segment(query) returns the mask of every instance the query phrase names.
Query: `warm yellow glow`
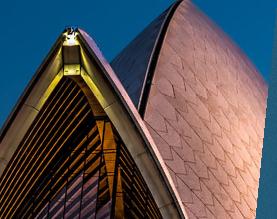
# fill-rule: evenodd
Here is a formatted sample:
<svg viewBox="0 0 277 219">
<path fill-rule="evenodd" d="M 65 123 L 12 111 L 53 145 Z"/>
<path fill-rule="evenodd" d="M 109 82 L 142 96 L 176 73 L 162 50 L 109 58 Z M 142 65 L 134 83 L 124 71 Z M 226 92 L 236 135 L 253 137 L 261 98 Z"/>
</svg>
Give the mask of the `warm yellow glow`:
<svg viewBox="0 0 277 219">
<path fill-rule="evenodd" d="M 64 45 L 69 46 L 77 45 L 79 44 L 77 38 L 76 38 L 78 34 L 78 33 L 72 30 L 73 31 L 69 31 L 65 33 L 64 32 L 65 38 Z"/>
<path fill-rule="evenodd" d="M 81 69 L 80 64 L 72 64 L 70 65 L 64 65 L 64 75 L 67 76 L 79 75 L 81 74 L 80 69 Z"/>
<path fill-rule="evenodd" d="M 81 76 L 90 89 L 97 99 L 102 107 L 104 108 L 106 108 L 102 106 L 106 106 L 109 105 L 107 101 L 103 96 L 103 95 L 97 86 L 93 81 L 89 75 L 85 72 L 83 68 L 81 70 Z"/>
<path fill-rule="evenodd" d="M 75 33 L 71 33 L 73 34 L 67 35 L 67 41 L 69 45 L 75 45 L 76 41 L 76 38 Z"/>
<path fill-rule="evenodd" d="M 63 71 L 60 71 L 55 77 L 44 93 L 36 107 L 36 108 L 40 110 L 48 98 L 59 82 L 63 76 Z"/>
</svg>

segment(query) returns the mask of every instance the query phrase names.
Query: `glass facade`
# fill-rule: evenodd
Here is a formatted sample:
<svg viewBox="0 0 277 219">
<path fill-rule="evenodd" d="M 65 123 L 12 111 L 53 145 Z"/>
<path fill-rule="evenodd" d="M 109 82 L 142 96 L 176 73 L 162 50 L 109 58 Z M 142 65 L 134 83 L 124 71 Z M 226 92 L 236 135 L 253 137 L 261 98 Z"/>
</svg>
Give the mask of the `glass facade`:
<svg viewBox="0 0 277 219">
<path fill-rule="evenodd" d="M 109 119 L 101 108 L 96 99 L 89 102 L 81 88 L 75 81 L 68 77 L 63 77 L 45 103 L 14 154 L 0 180 L 0 218 L 162 218 L 159 210 L 142 176 L 130 154 Z"/>
</svg>

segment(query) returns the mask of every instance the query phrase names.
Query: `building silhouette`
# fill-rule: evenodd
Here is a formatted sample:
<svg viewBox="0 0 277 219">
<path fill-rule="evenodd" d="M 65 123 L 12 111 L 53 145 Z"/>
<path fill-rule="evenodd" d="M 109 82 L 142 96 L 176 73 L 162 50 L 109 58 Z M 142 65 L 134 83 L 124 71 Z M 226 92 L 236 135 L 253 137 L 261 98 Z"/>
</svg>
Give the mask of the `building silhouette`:
<svg viewBox="0 0 277 219">
<path fill-rule="evenodd" d="M 267 92 L 267 85 L 254 67 L 237 46 L 189 1 L 178 1 L 156 19 L 123 50 L 111 63 L 107 62 L 91 37 L 80 28 L 68 28 L 59 37 L 19 100 L 2 129 L 0 137 L 0 218 L 255 218 L 263 137 Z"/>
</svg>

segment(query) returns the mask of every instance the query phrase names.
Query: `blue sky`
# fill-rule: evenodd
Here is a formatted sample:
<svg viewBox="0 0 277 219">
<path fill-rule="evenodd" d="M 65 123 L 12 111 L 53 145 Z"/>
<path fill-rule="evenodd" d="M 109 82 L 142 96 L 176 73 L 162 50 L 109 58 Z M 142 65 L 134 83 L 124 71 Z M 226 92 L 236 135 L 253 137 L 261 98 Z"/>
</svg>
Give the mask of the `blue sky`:
<svg viewBox="0 0 277 219">
<path fill-rule="evenodd" d="M 47 0 L 49 1 L 33 0 L 23 1 L 16 0 L 1 2 L 0 15 L 0 21 L 2 34 L 0 34 L 1 50 L 2 52 L 0 61 L 2 82 L 0 88 L 0 102 L 1 106 L 0 117 L 0 125 L 2 125 L 14 105 L 25 87 L 49 50 L 57 37 L 66 26 L 71 25 L 76 25 L 84 29 L 93 36 L 96 41 L 108 60 L 110 60 L 151 21 L 171 4 L 174 0 L 142 0 L 138 1 L 120 0 L 93 1 L 89 0 L 75 1 L 71 0 L 63 1 Z M 226 32 L 234 39 L 256 65 L 263 74 L 265 78 L 268 78 L 270 68 L 275 10 L 277 4 L 277 0 L 210 0 L 208 1 L 200 0 L 193 1 L 220 26 Z"/>
<path fill-rule="evenodd" d="M 225 0 L 211 0 L 207 1 L 201 0 L 194 0 L 194 2 L 219 25 L 239 46 L 248 56 L 260 71 L 266 80 L 268 80 L 271 68 L 271 61 L 274 32 L 275 21 L 277 5 L 277 0 Z"/>
<path fill-rule="evenodd" d="M 0 63 L 1 69 L 0 73 L 1 77 L 0 96 L 0 125 L 1 127 L 9 113 L 34 73 L 48 52 L 55 40 L 64 28 L 69 25 L 76 25 L 84 29 L 92 35 L 109 61 L 150 22 L 171 4 L 174 0 L 119 0 L 115 1 L 109 0 L 101 1 L 85 0 L 75 1 L 71 0 L 63 1 L 58 1 L 50 0 L 46 1 L 36 0 L 31 0 L 25 1 L 15 0 L 1 2 L 0 13 L 0 22 L 2 34 L 0 34 L 1 50 Z M 270 71 L 275 13 L 277 6 L 277 0 L 194 0 L 194 2 L 224 30 L 245 52 L 262 73 L 265 79 L 268 80 Z"/>
</svg>

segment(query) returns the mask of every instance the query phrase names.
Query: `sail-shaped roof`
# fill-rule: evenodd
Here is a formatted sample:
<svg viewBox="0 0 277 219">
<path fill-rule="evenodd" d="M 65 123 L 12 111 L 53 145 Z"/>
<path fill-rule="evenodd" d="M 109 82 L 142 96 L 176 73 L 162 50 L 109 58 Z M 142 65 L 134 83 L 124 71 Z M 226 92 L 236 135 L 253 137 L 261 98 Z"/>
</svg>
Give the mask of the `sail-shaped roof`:
<svg viewBox="0 0 277 219">
<path fill-rule="evenodd" d="M 146 73 L 141 75 L 141 80 L 147 81 L 142 89 L 138 92 L 141 98 L 137 106 L 138 99 L 132 98 L 145 122 L 173 178 L 189 218 L 254 218 L 257 204 L 258 185 L 263 139 L 267 92 L 267 85 L 260 74 L 249 60 L 228 36 L 197 8 L 189 1 L 183 1 L 178 3 L 166 26 L 158 53 L 155 57 L 156 66 Z M 123 62 L 117 61 L 115 71 L 119 76 L 124 75 L 122 82 L 130 96 L 134 95 L 132 89 L 137 87 L 132 84 L 138 81 L 136 70 L 148 63 L 154 63 L 152 58 L 140 62 L 136 52 L 141 47 L 134 42 L 142 42 L 145 37 L 143 32 L 132 44 L 133 49 L 126 49 L 114 60 L 127 60 Z M 151 24 L 146 30 L 150 37 Z M 131 63 L 137 63 L 131 69 Z M 162 39 L 157 36 L 156 41 Z M 150 42 L 143 42 L 145 46 Z"/>
<path fill-rule="evenodd" d="M 34 178 L 38 170 L 47 160 L 41 159 L 42 163 L 28 164 L 33 168 L 27 168 L 25 172 L 17 172 L 14 179 L 12 172 L 25 167 L 17 162 L 25 161 L 24 148 L 32 147 L 26 151 L 33 151 L 31 142 L 29 138 L 47 139 L 48 134 L 42 130 L 51 127 L 52 118 L 46 115 L 48 105 L 53 97 L 53 92 L 58 92 L 72 85 L 66 81 L 60 85 L 64 78 L 70 78 L 75 81 L 84 93 L 92 109 L 98 128 L 103 126 L 99 122 L 109 120 L 119 136 L 114 141 L 118 142 L 118 138 L 123 141 L 131 158 L 125 158 L 129 163 L 132 158 L 143 179 L 153 195 L 154 200 L 160 214 L 165 218 L 185 218 L 185 212 L 176 189 L 152 138 L 132 102 L 113 70 L 105 59 L 93 40 L 87 33 L 80 29 L 69 28 L 63 32 L 38 71 L 35 75 L 2 129 L 0 149 L 0 158 L 2 193 L 0 204 L 5 204 L 0 214 L 16 214 L 8 209 L 19 208 L 15 204 L 22 204 L 17 197 L 27 198 L 29 194 L 24 192 L 36 191 L 35 184 L 28 180 L 24 174 L 28 174 L 29 178 Z M 61 111 L 56 111 L 61 113 L 57 121 L 64 125 L 62 118 L 73 113 L 77 105 L 63 115 Z M 134 209 L 138 216 L 141 209 L 137 205 L 129 207 L 126 194 L 126 205 L 128 209 Z M 69 128 L 87 105 L 85 104 L 76 115 L 72 121 L 67 121 Z M 60 98 L 66 97 L 66 92 L 69 96 L 73 91 L 66 89 Z M 107 169 L 110 165 L 108 160 L 112 158 L 106 156 Z M 64 135 L 62 134 L 53 145 L 54 147 Z M 128 182 L 122 181 L 122 186 L 128 187 Z M 42 128 L 38 133 L 36 128 L 37 124 Z M 109 141 L 111 141 L 111 134 L 107 134 Z M 33 201 L 32 205 L 35 209 L 37 205 Z M 154 212 L 155 207 L 152 206 L 150 212 Z M 86 129 L 80 129 L 80 134 Z M 37 134 L 31 134 L 33 129 Z M 74 127 L 69 136 L 75 131 Z M 115 209 L 122 209 L 121 205 Z M 64 131 L 69 129 L 65 126 Z M 99 209 L 98 215 L 102 214 Z M 64 103 L 60 101 L 56 104 Z M 29 184 L 33 186 L 25 187 Z M 49 149 L 45 148 L 42 152 Z M 133 201 L 138 203 L 142 201 Z M 75 94 L 79 95 L 80 91 Z"/>
<path fill-rule="evenodd" d="M 89 88 L 93 93 L 112 122 L 142 173 L 164 217 L 169 214 L 173 217 L 202 218 L 254 218 L 257 202 L 257 196 L 267 93 L 267 85 L 259 73 L 239 48 L 215 25 L 189 1 L 178 1 L 154 21 L 109 64 L 102 55 L 92 39 L 82 30 L 77 30 L 81 51 L 79 59 L 81 68 L 75 65 L 66 70 L 68 75 L 78 71 Z M 0 160 L 0 168 L 4 169 L 26 131 L 39 112 L 49 90 L 54 79 L 64 67 L 62 45 L 65 36 L 61 35 L 46 60 L 36 74 L 1 131 Z"/>
<path fill-rule="evenodd" d="M 146 85 L 151 79 L 152 71 L 155 66 L 161 45 L 165 34 L 167 30 L 168 24 L 176 8 L 180 2 L 178 1 L 173 4 L 159 16 L 153 21 L 125 48 L 114 59 L 111 63 L 112 68 L 113 68 L 136 107 L 139 108 L 140 105 L 143 98 L 143 92 L 148 89 Z"/>
</svg>

